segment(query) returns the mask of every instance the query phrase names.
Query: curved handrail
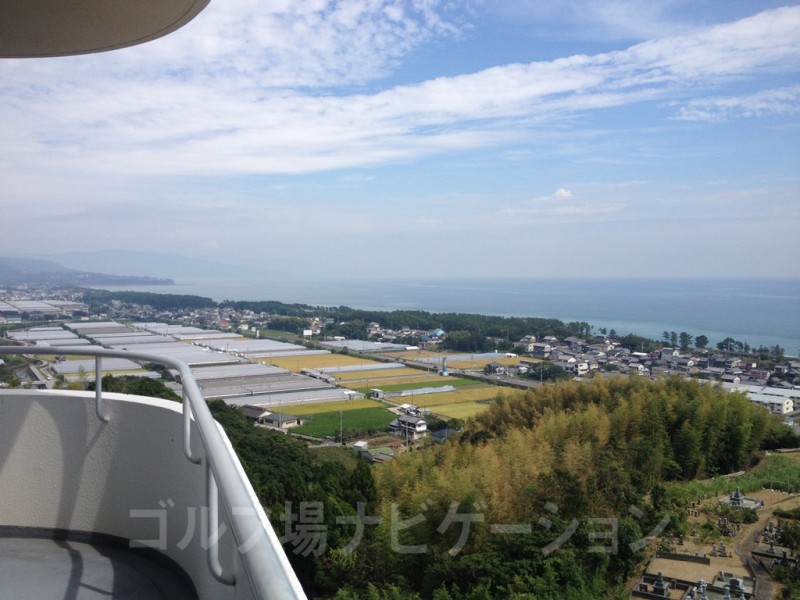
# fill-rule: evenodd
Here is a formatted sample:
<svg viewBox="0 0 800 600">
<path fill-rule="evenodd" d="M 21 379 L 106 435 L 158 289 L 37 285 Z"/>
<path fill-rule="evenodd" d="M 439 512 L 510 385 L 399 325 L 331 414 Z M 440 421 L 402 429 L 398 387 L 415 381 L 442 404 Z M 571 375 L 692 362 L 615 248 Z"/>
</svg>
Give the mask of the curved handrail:
<svg viewBox="0 0 800 600">
<path fill-rule="evenodd" d="M 97 361 L 96 406 L 98 418 L 105 421 L 108 417 L 103 414 L 100 401 L 102 394 L 99 361 L 103 358 L 124 358 L 163 365 L 179 372 L 183 388 L 184 438 L 184 452 L 191 463 L 198 464 L 203 460 L 191 454 L 189 418 L 193 415 L 207 463 L 210 520 L 216 512 L 217 501 L 210 496 L 217 497 L 217 489 L 229 517 L 232 531 L 238 547 L 246 543 L 247 549 L 237 553 L 256 598 L 267 600 L 306 600 L 305 594 L 276 535 L 267 520 L 264 537 L 256 541 L 252 541 L 252 522 L 247 517 L 260 517 L 247 509 L 253 506 L 253 500 L 239 475 L 238 468 L 230 454 L 222 434 L 212 416 L 188 365 L 173 358 L 147 353 L 99 348 L 8 346 L 0 346 L 0 355 L 13 354 L 26 355 L 51 354 L 95 357 Z M 235 578 L 223 574 L 219 565 L 217 544 L 215 539 L 209 546 L 209 566 L 214 576 L 222 582 L 235 585 Z M 217 532 L 218 520 L 214 517 L 208 533 Z"/>
</svg>

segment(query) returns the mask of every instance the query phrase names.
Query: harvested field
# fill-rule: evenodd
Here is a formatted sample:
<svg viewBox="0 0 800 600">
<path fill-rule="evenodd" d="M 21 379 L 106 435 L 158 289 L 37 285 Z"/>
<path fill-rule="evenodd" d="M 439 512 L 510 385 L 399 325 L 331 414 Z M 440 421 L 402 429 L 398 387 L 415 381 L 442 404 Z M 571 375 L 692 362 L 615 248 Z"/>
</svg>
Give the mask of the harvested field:
<svg viewBox="0 0 800 600">
<path fill-rule="evenodd" d="M 464 420 L 474 416 L 479 413 L 487 409 L 490 405 L 486 403 L 472 402 L 462 402 L 446 405 L 432 407 L 432 412 L 437 415 L 448 418 L 455 418 Z"/>
<path fill-rule="evenodd" d="M 498 357 L 490 358 L 483 357 L 472 360 L 454 361 L 450 363 L 449 359 L 447 364 L 449 368 L 466 369 L 483 369 L 488 363 L 495 362 L 509 367 L 512 366 L 516 366 L 520 361 L 520 357 L 506 357 L 498 354 Z M 529 361 L 534 359 L 525 359 Z"/>
<path fill-rule="evenodd" d="M 304 368 L 316 369 L 319 368 L 351 365 L 368 364 L 370 361 L 361 358 L 340 354 L 332 354 L 326 354 L 276 357 L 259 359 L 259 362 L 267 363 L 296 372 Z"/>
<path fill-rule="evenodd" d="M 392 358 L 396 357 L 401 358 L 408 360 L 417 360 L 427 358 L 439 357 L 444 356 L 440 353 L 431 351 L 421 350 L 409 350 L 391 354 Z"/>
<path fill-rule="evenodd" d="M 401 368 L 358 371 L 345 372 L 341 373 L 332 373 L 338 381 L 347 381 L 363 379 L 367 379 L 371 380 L 376 378 L 387 379 L 410 376 L 418 376 L 424 373 L 419 370 L 406 367 Z"/>
<path fill-rule="evenodd" d="M 494 386 L 486 386 L 484 387 L 469 387 L 450 392 L 421 395 L 415 398 L 414 396 L 407 396 L 403 398 L 404 401 L 424 407 L 429 407 L 435 412 L 437 407 L 448 404 L 468 402 L 474 402 L 480 400 L 492 400 L 497 396 L 498 388 Z"/>
</svg>

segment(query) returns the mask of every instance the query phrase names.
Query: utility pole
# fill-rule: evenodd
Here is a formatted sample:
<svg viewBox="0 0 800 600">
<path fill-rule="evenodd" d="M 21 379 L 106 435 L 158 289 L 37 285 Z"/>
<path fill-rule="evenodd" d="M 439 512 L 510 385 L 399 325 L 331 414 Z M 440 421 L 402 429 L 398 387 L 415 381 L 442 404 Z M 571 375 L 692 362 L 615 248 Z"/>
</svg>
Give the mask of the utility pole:
<svg viewBox="0 0 800 600">
<path fill-rule="evenodd" d="M 344 411 L 340 410 L 340 441 L 341 445 L 344 445 L 343 432 L 343 412 Z"/>
</svg>

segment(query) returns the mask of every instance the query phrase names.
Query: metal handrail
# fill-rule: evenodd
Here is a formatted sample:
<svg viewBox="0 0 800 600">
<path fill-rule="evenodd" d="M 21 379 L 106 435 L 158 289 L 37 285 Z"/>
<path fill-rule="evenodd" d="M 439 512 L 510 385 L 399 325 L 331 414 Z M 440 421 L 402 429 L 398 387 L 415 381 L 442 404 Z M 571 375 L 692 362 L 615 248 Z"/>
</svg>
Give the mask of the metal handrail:
<svg viewBox="0 0 800 600">
<path fill-rule="evenodd" d="M 102 410 L 101 358 L 124 358 L 163 365 L 179 372 L 183 389 L 183 426 L 184 440 L 183 450 L 189 462 L 199 465 L 203 460 L 191 452 L 191 417 L 193 416 L 206 458 L 209 525 L 208 563 L 213 577 L 226 584 L 237 585 L 235 573 L 223 574 L 218 555 L 218 499 L 222 500 L 230 521 L 231 528 L 238 548 L 246 542 L 247 550 L 236 552 L 256 598 L 267 600 L 304 600 L 306 596 L 275 533 L 268 524 L 261 539 L 252 541 L 252 518 L 259 518 L 250 508 L 254 502 L 239 475 L 237 466 L 229 452 L 224 438 L 212 416 L 188 365 L 173 358 L 154 354 L 100 348 L 0 346 L 0 355 L 13 354 L 25 355 L 50 354 L 96 357 L 96 371 L 95 398 L 97 417 L 107 423 L 109 418 Z"/>
</svg>

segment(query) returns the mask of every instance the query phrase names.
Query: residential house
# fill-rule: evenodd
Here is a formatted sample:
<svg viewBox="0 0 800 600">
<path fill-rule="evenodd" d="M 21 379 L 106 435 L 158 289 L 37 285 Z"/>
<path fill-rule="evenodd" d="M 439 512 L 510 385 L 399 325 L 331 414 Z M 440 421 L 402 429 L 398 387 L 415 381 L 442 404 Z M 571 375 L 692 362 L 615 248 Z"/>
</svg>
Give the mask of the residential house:
<svg viewBox="0 0 800 600">
<path fill-rule="evenodd" d="M 263 424 L 266 417 L 272 412 L 261 406 L 253 405 L 244 405 L 239 408 L 240 413 L 248 420 L 259 424 Z"/>
<path fill-rule="evenodd" d="M 535 335 L 526 335 L 516 343 L 524 348 L 524 353 L 530 353 L 534 352 L 534 347 L 537 341 Z"/>
<path fill-rule="evenodd" d="M 545 359 L 549 358 L 551 354 L 553 349 L 550 344 L 545 342 L 539 343 L 534 343 L 531 351 L 534 357 L 538 358 Z"/>
<path fill-rule="evenodd" d="M 679 351 L 673 348 L 662 348 L 660 351 L 660 359 L 668 361 L 675 357 L 679 357 Z"/>
<path fill-rule="evenodd" d="M 287 429 L 298 426 L 302 424 L 302 419 L 296 416 L 278 412 L 271 413 L 263 418 L 261 422 L 265 425 L 271 427 L 275 427 L 281 429 Z"/>
<path fill-rule="evenodd" d="M 502 364 L 495 361 L 493 361 L 484 366 L 484 373 L 487 375 L 491 375 L 495 374 L 500 375 L 506 371 L 506 367 Z"/>
<path fill-rule="evenodd" d="M 426 435 L 427 429 L 427 424 L 424 418 L 404 414 L 393 420 L 389 425 L 389 432 L 397 435 L 406 440 L 411 441 L 421 439 Z"/>
<path fill-rule="evenodd" d="M 578 376 L 584 376 L 589 370 L 589 365 L 586 361 L 577 359 L 573 357 L 566 360 L 557 360 L 554 364 L 564 370 L 565 372 L 572 373 Z"/>
<path fill-rule="evenodd" d="M 628 372 L 633 375 L 650 376 L 650 371 L 645 366 L 639 363 L 635 363 L 628 366 L 629 371 Z"/>
</svg>

